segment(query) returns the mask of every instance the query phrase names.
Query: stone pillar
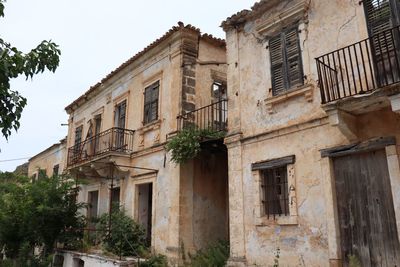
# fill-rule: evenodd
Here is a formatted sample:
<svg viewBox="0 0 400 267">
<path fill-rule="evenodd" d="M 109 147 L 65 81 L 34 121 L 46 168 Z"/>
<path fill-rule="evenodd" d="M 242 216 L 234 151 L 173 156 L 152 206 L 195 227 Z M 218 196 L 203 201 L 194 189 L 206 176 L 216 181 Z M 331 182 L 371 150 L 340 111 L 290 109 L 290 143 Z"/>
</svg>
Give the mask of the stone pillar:
<svg viewBox="0 0 400 267">
<path fill-rule="evenodd" d="M 242 167 L 242 149 L 240 140 L 242 136 L 241 134 L 235 134 L 225 138 L 225 144 L 227 145 L 228 151 L 229 197 L 229 222 L 230 244 L 230 257 L 226 266 L 233 267 L 246 266 L 245 251 L 245 237 L 244 214 L 243 184 Z"/>
<path fill-rule="evenodd" d="M 179 262 L 180 251 L 179 242 L 180 237 L 179 234 L 180 226 L 179 228 L 180 208 L 180 198 L 179 194 L 180 188 L 180 165 L 178 164 L 170 163 L 167 170 L 169 182 L 168 183 L 168 188 L 165 189 L 168 190 L 168 199 L 164 200 L 168 202 L 168 227 L 167 252 L 167 256 L 172 267 L 173 266 L 177 266 Z"/>
</svg>

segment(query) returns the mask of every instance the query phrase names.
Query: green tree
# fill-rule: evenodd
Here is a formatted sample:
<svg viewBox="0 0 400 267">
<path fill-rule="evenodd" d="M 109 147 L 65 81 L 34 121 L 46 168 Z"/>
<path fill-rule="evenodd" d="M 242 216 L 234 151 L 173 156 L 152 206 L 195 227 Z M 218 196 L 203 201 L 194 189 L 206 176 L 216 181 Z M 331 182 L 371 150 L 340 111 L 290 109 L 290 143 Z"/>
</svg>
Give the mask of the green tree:
<svg viewBox="0 0 400 267">
<path fill-rule="evenodd" d="M 55 71 L 59 64 L 59 57 L 61 53 L 56 44 L 50 41 L 42 41 L 38 46 L 27 53 L 23 53 L 9 43 L 0 38 L 0 127 L 3 135 L 7 140 L 10 135 L 12 130 L 17 130 L 20 126 L 20 120 L 23 109 L 27 105 L 27 100 L 16 91 L 10 89 L 10 80 L 24 74 L 26 79 L 31 78 L 36 74 L 44 72 L 47 69 L 53 72 Z M 0 17 L 4 17 L 4 4 L 5 0 L 0 0 Z"/>
<path fill-rule="evenodd" d="M 76 203 L 76 192 L 73 187 L 73 183 L 69 183 L 58 177 L 45 177 L 32 184 L 27 177 L 19 177 L 11 173 L 2 173 L 0 176 L 0 250 L 4 250 L 7 257 L 8 258 L 19 262 L 20 266 L 26 266 L 25 262 L 45 262 L 53 251 L 56 243 L 62 243 L 69 242 L 73 239 L 79 239 L 83 234 L 75 229 L 82 229 L 84 225 L 84 218 L 77 212 L 84 205 Z M 34 247 L 40 247 L 42 252 L 38 260 L 33 254 Z"/>
</svg>

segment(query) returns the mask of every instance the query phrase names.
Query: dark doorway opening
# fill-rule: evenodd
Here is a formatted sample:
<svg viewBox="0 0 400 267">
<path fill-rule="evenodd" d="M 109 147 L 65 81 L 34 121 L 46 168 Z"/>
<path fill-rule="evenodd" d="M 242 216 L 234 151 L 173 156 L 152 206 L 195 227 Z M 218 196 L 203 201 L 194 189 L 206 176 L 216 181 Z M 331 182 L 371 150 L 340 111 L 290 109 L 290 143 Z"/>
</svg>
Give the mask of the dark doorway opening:
<svg viewBox="0 0 400 267">
<path fill-rule="evenodd" d="M 151 183 L 147 183 L 145 184 L 141 184 L 137 186 L 138 196 L 138 221 L 144 228 L 146 232 L 146 237 L 148 246 L 151 246 L 152 224 L 152 218 L 153 196 L 153 184 Z"/>
</svg>

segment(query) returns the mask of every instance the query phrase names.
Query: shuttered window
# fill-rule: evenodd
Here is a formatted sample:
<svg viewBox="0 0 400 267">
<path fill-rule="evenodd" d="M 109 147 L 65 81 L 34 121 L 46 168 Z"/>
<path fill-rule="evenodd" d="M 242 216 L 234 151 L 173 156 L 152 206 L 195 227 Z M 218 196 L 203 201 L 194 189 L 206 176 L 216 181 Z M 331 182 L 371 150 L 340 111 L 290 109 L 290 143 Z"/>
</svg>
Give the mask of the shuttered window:
<svg viewBox="0 0 400 267">
<path fill-rule="evenodd" d="M 277 95 L 286 91 L 287 90 L 296 88 L 298 86 L 303 85 L 303 74 L 301 58 L 301 53 L 298 33 L 297 26 L 296 27 L 290 28 L 282 32 L 278 35 L 270 39 L 269 45 L 271 64 L 271 74 L 273 95 Z"/>
<path fill-rule="evenodd" d="M 399 75 L 398 70 L 392 68 L 397 62 L 397 56 L 400 52 L 400 38 L 398 30 L 390 30 L 394 27 L 400 25 L 399 21 L 400 11 L 400 0 L 364 0 L 363 2 L 367 26 L 369 35 L 371 38 L 371 47 L 375 66 L 375 70 L 378 84 L 382 86 L 393 82 L 398 79 Z"/>
<path fill-rule="evenodd" d="M 75 146 L 79 146 L 82 140 L 82 136 L 83 126 L 80 126 L 76 128 L 75 131 L 75 141 L 74 139 Z"/>
<path fill-rule="evenodd" d="M 115 127 L 121 128 L 125 128 L 126 112 L 126 100 L 124 100 L 124 101 L 118 104 L 115 109 L 115 119 L 114 117 L 115 123 L 114 121 Z"/>
<path fill-rule="evenodd" d="M 143 124 L 147 124 L 154 121 L 158 119 L 158 111 L 159 91 L 159 81 L 158 81 L 153 84 L 145 88 L 144 97 L 144 119 Z"/>
<path fill-rule="evenodd" d="M 389 29 L 395 26 L 399 25 L 399 14 L 400 0 L 363 0 L 367 24 L 370 36 L 374 35 L 378 33 Z"/>
</svg>

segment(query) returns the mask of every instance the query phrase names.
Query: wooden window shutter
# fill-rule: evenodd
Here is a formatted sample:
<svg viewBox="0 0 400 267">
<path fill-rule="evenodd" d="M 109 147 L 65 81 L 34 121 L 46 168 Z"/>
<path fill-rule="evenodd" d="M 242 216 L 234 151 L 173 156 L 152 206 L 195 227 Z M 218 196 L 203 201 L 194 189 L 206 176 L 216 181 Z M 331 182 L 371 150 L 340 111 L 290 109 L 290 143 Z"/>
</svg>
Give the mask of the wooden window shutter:
<svg viewBox="0 0 400 267">
<path fill-rule="evenodd" d="M 286 62 L 287 74 L 287 79 L 288 83 L 287 85 L 287 89 L 295 87 L 303 84 L 303 74 L 301 58 L 301 53 L 298 32 L 297 27 L 289 29 L 285 33 Z"/>
<path fill-rule="evenodd" d="M 277 95 L 285 90 L 286 86 L 285 85 L 286 81 L 285 81 L 284 58 L 282 37 L 280 34 L 279 36 L 272 38 L 269 43 L 270 54 L 271 64 L 271 75 L 272 83 L 273 95 Z"/>
<path fill-rule="evenodd" d="M 271 74 L 273 95 L 277 95 L 284 92 L 286 90 L 292 89 L 303 84 L 303 72 L 302 67 L 300 45 L 297 26 L 292 28 L 291 28 L 284 31 L 277 36 L 270 39 L 269 45 L 271 62 Z"/>
<path fill-rule="evenodd" d="M 378 33 L 389 29 L 393 27 L 391 8 L 390 0 L 364 0 L 364 7 L 366 18 L 368 29 L 370 36 L 374 35 Z"/>
</svg>

